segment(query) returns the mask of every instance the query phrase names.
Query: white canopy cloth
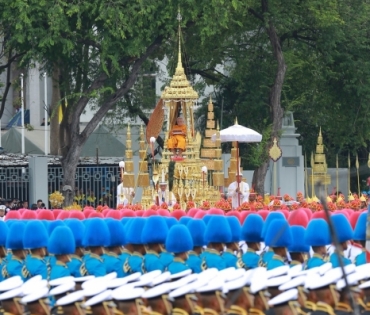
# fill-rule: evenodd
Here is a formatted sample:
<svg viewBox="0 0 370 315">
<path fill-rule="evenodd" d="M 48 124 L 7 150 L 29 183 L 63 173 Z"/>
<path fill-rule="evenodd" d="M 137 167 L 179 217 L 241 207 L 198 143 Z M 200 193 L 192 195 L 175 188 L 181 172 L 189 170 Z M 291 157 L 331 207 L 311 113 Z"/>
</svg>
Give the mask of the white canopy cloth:
<svg viewBox="0 0 370 315">
<path fill-rule="evenodd" d="M 246 143 L 255 142 L 261 142 L 262 138 L 262 135 L 255 131 L 249 128 L 240 125 L 236 122 L 234 125 L 220 131 L 220 136 L 221 142 L 234 142 L 232 141 L 241 142 L 248 142 Z M 212 136 L 212 141 L 216 141 L 216 134 L 215 134 L 213 135 Z"/>
</svg>

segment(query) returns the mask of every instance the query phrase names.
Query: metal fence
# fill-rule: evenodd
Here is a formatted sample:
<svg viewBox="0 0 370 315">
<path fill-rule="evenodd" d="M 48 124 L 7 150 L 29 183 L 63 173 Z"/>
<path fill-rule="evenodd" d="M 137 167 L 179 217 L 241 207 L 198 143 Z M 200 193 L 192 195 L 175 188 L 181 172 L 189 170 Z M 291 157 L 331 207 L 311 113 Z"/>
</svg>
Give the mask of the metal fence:
<svg viewBox="0 0 370 315">
<path fill-rule="evenodd" d="M 78 166 L 76 171 L 75 182 L 76 191 L 75 192 L 76 198 L 74 200 L 82 206 L 89 205 L 96 206 L 100 204 L 106 204 L 111 207 L 114 207 L 116 203 L 117 191 L 116 187 L 119 183 L 119 168 L 115 165 L 100 165 L 98 166 Z M 29 200 L 29 173 L 28 166 L 22 167 L 0 167 L 0 198 L 9 199 L 15 198 L 21 200 Z M 58 190 L 61 191 L 63 179 L 63 172 L 61 166 L 48 166 L 48 195 Z"/>
<path fill-rule="evenodd" d="M 4 199 L 19 199 L 20 201 L 29 200 L 29 177 L 28 167 L 0 167 L 0 197 Z"/>
<path fill-rule="evenodd" d="M 81 206 L 88 205 L 96 206 L 100 204 L 106 204 L 110 207 L 114 207 L 116 203 L 117 190 L 116 188 L 119 183 L 119 168 L 115 165 L 100 165 L 98 166 L 78 166 L 76 171 L 75 180 L 75 201 L 81 205 Z M 61 192 L 63 177 L 62 167 L 58 166 L 48 166 L 48 193 L 50 194 L 57 190 Z"/>
</svg>

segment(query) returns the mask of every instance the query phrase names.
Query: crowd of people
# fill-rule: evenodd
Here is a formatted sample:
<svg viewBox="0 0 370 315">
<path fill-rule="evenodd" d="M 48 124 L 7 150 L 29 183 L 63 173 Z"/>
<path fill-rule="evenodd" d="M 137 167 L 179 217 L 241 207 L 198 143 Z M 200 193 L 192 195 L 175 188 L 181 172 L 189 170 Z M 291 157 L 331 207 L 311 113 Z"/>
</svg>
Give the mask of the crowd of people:
<svg viewBox="0 0 370 315">
<path fill-rule="evenodd" d="M 165 314 L 200 314 L 204 315 L 229 314 L 303 314 L 309 312 L 313 314 L 352 314 L 358 309 L 363 315 L 370 310 L 370 266 L 367 262 L 365 249 L 367 212 L 346 211 L 330 215 L 339 243 L 334 245 L 325 213 L 301 209 L 290 212 L 262 210 L 243 216 L 237 210 L 225 213 L 219 209 L 204 210 L 194 209 L 187 212 L 178 209 L 167 215 L 160 211 L 148 210 L 143 212 L 140 218 L 135 210 L 121 210 L 108 210 L 103 218 L 102 213 L 93 212 L 61 211 L 56 220 L 52 210 L 22 211 L 33 215 L 19 216 L 19 211 L 10 211 L 5 221 L 0 221 L 0 246 L 1 266 L 0 299 L 5 313 L 22 314 L 24 304 L 29 312 L 35 314 L 49 314 L 51 302 L 53 312 L 60 314 Z"/>
</svg>

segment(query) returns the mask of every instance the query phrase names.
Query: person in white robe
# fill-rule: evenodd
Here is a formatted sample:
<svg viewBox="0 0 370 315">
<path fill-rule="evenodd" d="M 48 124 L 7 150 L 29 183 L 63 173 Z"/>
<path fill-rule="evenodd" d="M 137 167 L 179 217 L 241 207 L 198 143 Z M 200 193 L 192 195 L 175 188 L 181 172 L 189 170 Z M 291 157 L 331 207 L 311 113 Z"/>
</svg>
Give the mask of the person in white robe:
<svg viewBox="0 0 370 315">
<path fill-rule="evenodd" d="M 117 186 L 117 208 L 118 206 L 118 205 L 122 205 L 126 206 L 131 200 L 132 202 L 133 197 L 135 197 L 135 193 L 134 188 L 130 187 L 125 187 L 124 188 L 123 183 L 122 183 Z"/>
<path fill-rule="evenodd" d="M 163 181 L 159 183 L 159 188 L 157 192 L 158 194 L 159 207 L 160 206 L 164 203 L 171 207 L 175 205 L 177 202 L 176 198 L 175 198 L 174 194 L 167 189 L 167 182 Z M 156 204 L 156 200 L 154 197 L 154 201 Z"/>
<path fill-rule="evenodd" d="M 250 201 L 249 200 L 249 194 L 250 192 L 248 183 L 242 181 L 242 174 L 240 171 L 239 176 L 237 173 L 236 176 L 236 181 L 233 182 L 229 185 L 228 190 L 228 197 L 232 197 L 232 208 L 235 209 L 239 207 L 242 203 Z"/>
</svg>

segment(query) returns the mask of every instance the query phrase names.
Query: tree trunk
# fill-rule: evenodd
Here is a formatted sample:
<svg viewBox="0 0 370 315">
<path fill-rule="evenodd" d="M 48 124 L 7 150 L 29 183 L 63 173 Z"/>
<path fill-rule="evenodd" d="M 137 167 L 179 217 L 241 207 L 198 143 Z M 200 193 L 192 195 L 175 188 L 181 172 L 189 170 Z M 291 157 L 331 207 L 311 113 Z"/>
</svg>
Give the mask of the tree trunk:
<svg viewBox="0 0 370 315">
<path fill-rule="evenodd" d="M 269 161 L 265 161 L 259 167 L 254 170 L 252 182 L 252 186 L 254 189 L 256 193 L 257 191 L 260 195 L 264 195 L 264 184 L 267 171 L 269 163 Z"/>
<path fill-rule="evenodd" d="M 270 143 L 267 147 L 267 150 L 272 144 L 273 139 L 278 137 L 282 127 L 283 114 L 283 110 L 281 106 L 281 95 L 287 67 L 282 50 L 280 40 L 278 36 L 274 25 L 270 19 L 267 24 L 266 31 L 273 49 L 273 55 L 277 62 L 277 68 L 274 83 L 270 90 L 269 99 L 269 103 L 271 111 L 272 129 Z M 264 195 L 264 185 L 265 177 L 267 172 L 268 160 L 255 170 L 253 177 L 253 184 L 257 192 Z M 263 13 L 268 12 L 268 0 L 261 0 L 261 4 Z"/>
<path fill-rule="evenodd" d="M 60 148 L 59 141 L 59 128 L 58 105 L 61 99 L 60 89 L 59 82 L 59 66 L 55 65 L 52 75 L 52 93 L 51 108 L 50 129 L 50 155 L 60 155 L 61 153 L 59 149 Z"/>
</svg>

